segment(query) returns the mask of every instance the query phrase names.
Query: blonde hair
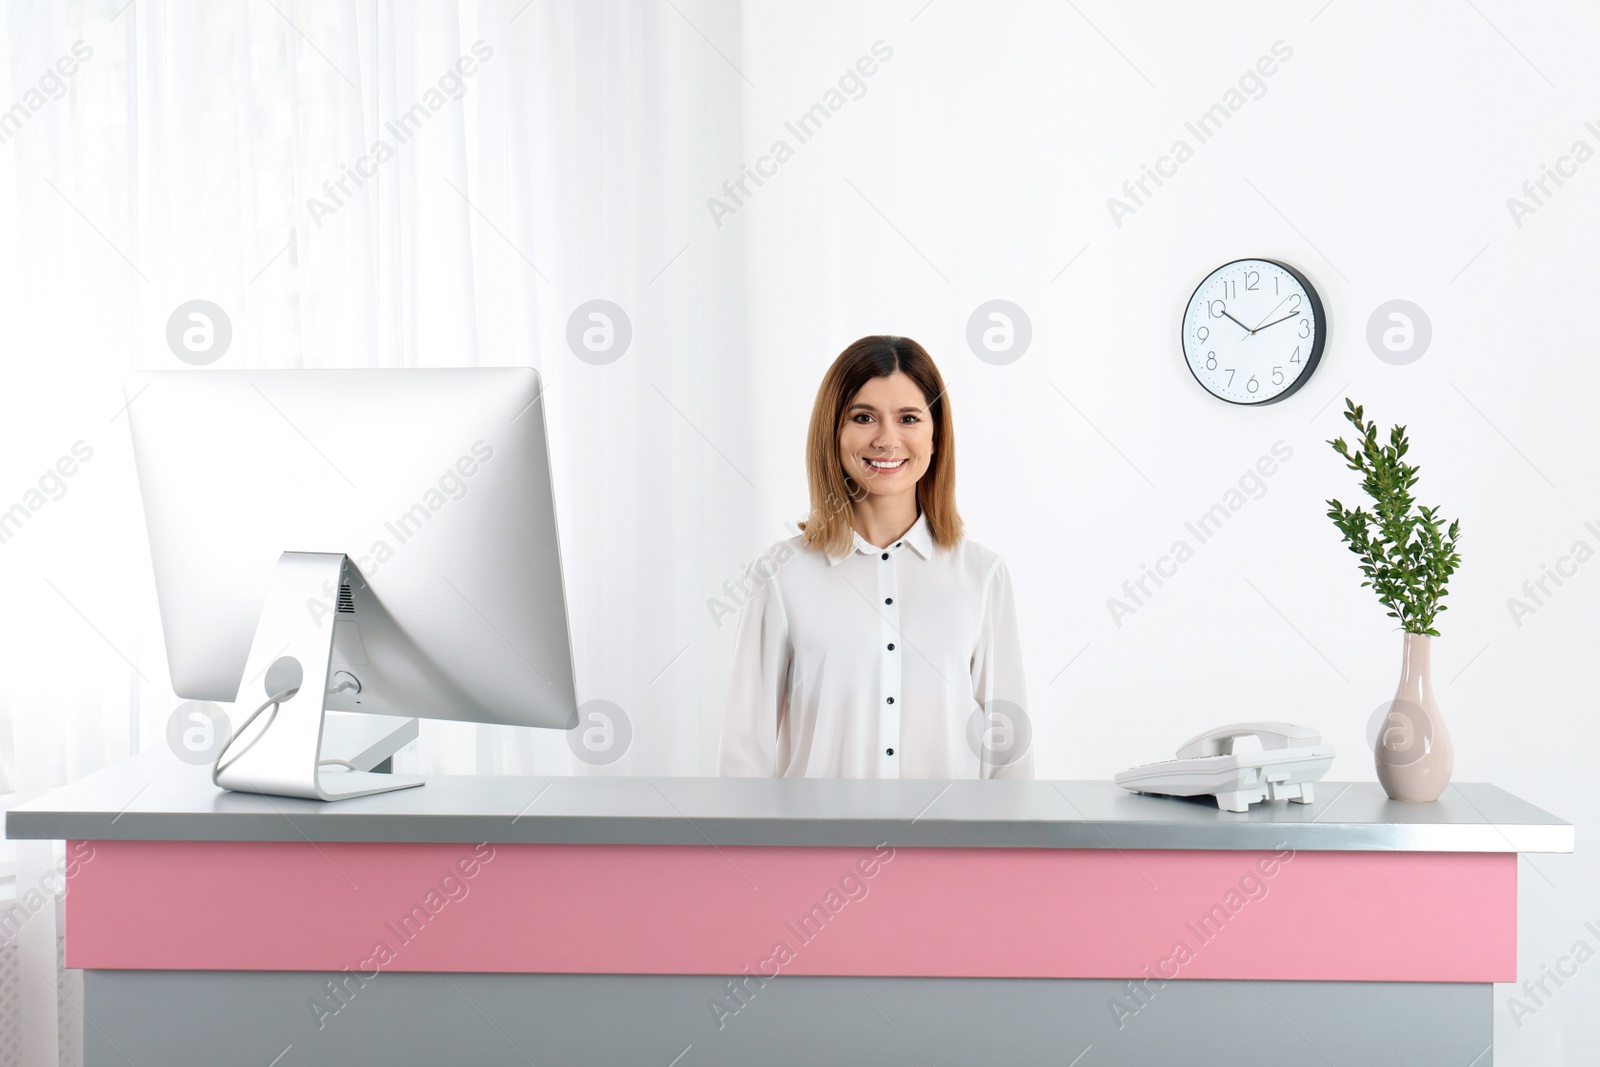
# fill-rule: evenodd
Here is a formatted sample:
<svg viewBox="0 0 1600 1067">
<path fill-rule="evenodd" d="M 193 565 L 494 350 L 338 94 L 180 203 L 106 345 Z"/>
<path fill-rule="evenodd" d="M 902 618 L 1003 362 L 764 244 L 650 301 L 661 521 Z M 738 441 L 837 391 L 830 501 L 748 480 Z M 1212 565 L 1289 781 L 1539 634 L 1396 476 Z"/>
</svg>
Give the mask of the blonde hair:
<svg viewBox="0 0 1600 1067">
<path fill-rule="evenodd" d="M 816 398 L 808 430 L 806 456 L 811 510 L 808 519 L 799 523 L 805 545 L 837 556 L 849 552 L 854 542 L 848 508 L 866 496 L 866 490 L 844 472 L 839 452 L 845 409 L 869 380 L 903 371 L 920 389 L 929 405 L 934 447 L 929 469 L 916 484 L 917 500 L 936 545 L 950 549 L 962 538 L 963 526 L 955 504 L 955 462 L 953 421 L 943 379 L 928 353 L 915 340 L 890 334 L 863 337 L 843 350 L 825 374 Z"/>
</svg>

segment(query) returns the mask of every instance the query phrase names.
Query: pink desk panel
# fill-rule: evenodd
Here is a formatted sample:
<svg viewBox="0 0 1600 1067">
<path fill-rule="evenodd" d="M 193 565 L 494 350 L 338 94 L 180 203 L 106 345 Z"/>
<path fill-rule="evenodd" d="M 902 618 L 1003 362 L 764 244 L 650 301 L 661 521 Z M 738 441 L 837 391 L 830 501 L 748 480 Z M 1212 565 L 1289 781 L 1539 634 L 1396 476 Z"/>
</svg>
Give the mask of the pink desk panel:
<svg viewBox="0 0 1600 1067">
<path fill-rule="evenodd" d="M 1259 979 L 1379 981 L 1508 982 L 1515 980 L 1516 854 L 1488 853 L 889 848 L 746 846 L 107 841 L 69 843 L 79 860 L 69 873 L 66 963 L 73 968 L 456 972 Z"/>
</svg>

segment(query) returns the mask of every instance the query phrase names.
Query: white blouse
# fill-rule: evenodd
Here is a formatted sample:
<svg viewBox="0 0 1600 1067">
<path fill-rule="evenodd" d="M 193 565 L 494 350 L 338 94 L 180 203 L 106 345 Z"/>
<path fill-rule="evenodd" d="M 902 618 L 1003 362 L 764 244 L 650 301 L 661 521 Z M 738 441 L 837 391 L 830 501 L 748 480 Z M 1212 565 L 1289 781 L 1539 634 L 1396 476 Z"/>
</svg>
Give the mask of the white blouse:
<svg viewBox="0 0 1600 1067">
<path fill-rule="evenodd" d="M 799 536 L 777 544 L 747 570 L 749 597 L 741 607 L 721 739 L 719 770 L 725 776 L 884 778 L 1032 778 L 1034 762 L 1012 581 L 1000 556 L 966 538 L 949 550 L 936 547 L 923 515 L 900 540 L 880 550 L 855 533 L 853 551 L 837 557 L 804 546 Z"/>
</svg>

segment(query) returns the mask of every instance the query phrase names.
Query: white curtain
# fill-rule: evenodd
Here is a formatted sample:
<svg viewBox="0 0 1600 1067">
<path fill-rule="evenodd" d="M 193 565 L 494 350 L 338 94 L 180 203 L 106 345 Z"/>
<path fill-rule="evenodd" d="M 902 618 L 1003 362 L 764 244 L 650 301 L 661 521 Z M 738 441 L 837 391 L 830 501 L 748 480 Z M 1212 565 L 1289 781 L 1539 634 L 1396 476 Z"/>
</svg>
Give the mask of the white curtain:
<svg viewBox="0 0 1600 1067">
<path fill-rule="evenodd" d="M 705 603 L 721 583 L 724 559 L 749 551 L 751 485 L 728 459 L 746 444 L 739 238 L 709 238 L 703 198 L 741 165 L 738 7 L 500 0 L 400 4 L 367 0 L 97 0 L 60 4 L 14 0 L 0 24 L 0 139 L 0 473 L 0 512 L 22 504 L 0 542 L 0 792 L 16 803 L 164 741 L 176 698 L 170 690 L 122 404 L 121 379 L 128 370 L 182 367 L 165 340 L 168 316 L 186 300 L 208 299 L 227 313 L 233 337 L 217 368 L 536 365 L 544 376 L 581 700 L 607 700 L 627 715 L 633 743 L 621 760 L 597 766 L 576 758 L 560 733 L 430 722 L 398 768 L 433 773 L 701 774 L 712 766 L 725 659 Z M 57 971 L 58 909 L 26 902 L 55 896 L 60 847 L 22 841 L 0 856 L 14 878 L 14 935 L 0 942 L 19 970 L 0 1030 L 0 1062 L 76 1063 L 81 983 Z M 616 302 L 632 322 L 630 349 L 607 366 L 579 360 L 566 343 L 568 315 L 592 298 Z M 67 476 L 55 464 L 88 451 Z"/>
</svg>

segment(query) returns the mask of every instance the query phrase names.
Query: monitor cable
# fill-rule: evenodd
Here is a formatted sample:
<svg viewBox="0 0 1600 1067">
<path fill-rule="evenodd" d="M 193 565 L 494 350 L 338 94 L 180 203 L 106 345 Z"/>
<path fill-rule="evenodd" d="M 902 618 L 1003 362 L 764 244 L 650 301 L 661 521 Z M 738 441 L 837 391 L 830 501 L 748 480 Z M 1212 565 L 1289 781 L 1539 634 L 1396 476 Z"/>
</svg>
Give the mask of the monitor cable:
<svg viewBox="0 0 1600 1067">
<path fill-rule="evenodd" d="M 212 775 L 213 784 L 221 788 L 219 775 L 251 749 L 270 727 L 282 702 L 294 696 L 299 691 L 297 686 L 270 696 L 250 714 L 238 728 L 232 732 L 222 747 L 213 766 Z M 268 709 L 272 708 L 272 715 L 254 738 L 238 753 L 231 758 L 227 758 L 229 750 L 259 716 Z M 348 760 L 330 758 L 318 760 L 317 766 L 334 765 L 342 766 L 354 771 L 361 771 L 360 767 Z"/>
</svg>

